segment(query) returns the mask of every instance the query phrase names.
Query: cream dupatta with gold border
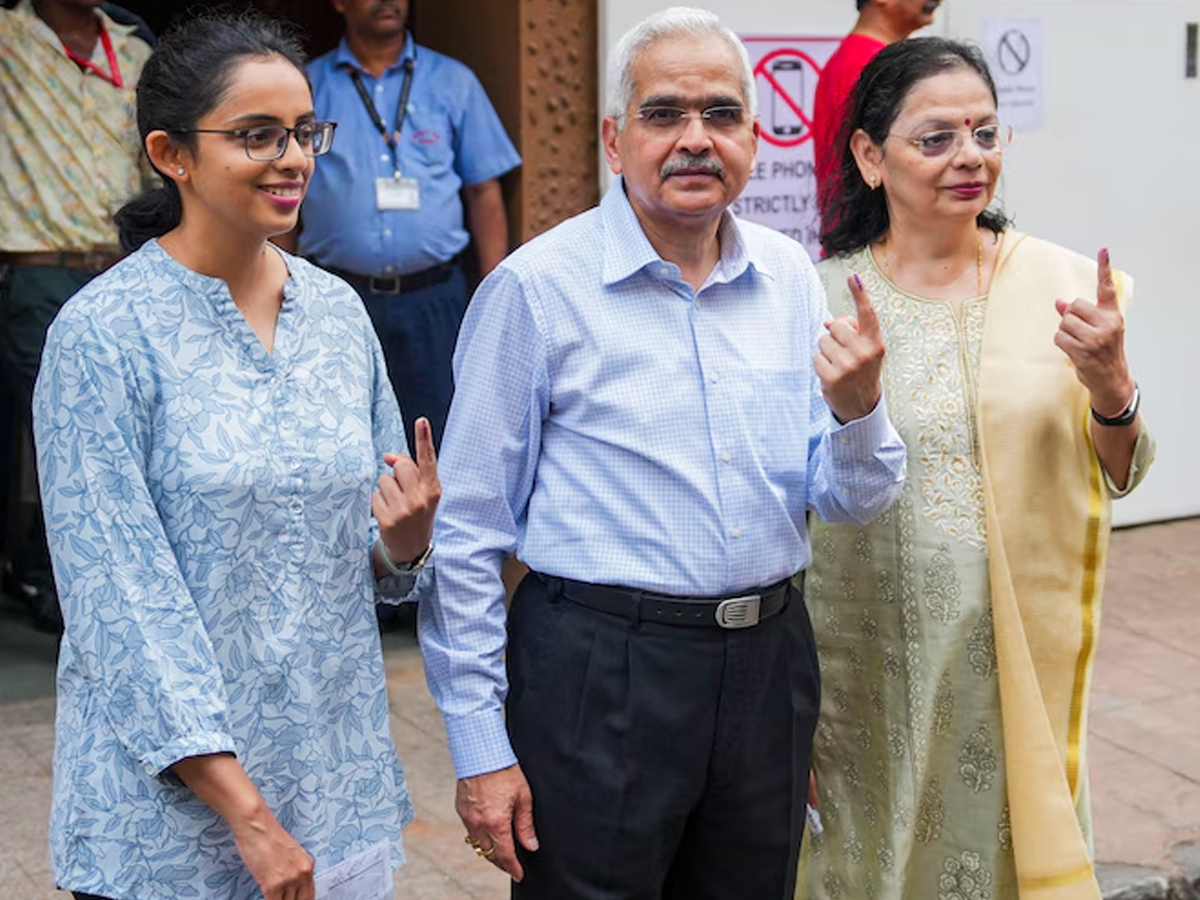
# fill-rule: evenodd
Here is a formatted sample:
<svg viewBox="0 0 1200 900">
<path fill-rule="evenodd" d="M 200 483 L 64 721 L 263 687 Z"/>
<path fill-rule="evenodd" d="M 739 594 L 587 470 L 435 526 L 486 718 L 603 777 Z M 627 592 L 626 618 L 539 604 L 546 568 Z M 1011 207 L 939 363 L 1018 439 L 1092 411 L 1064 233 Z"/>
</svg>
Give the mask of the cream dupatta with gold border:
<svg viewBox="0 0 1200 900">
<path fill-rule="evenodd" d="M 1053 300 L 1096 297 L 1096 262 L 1028 235 L 1010 231 L 1004 235 L 991 288 L 980 361 L 979 424 L 987 530 L 987 542 L 1014 856 L 1022 900 L 1100 900 L 1090 849 L 1078 821 L 1085 778 L 1087 709 L 1110 529 L 1110 495 L 1090 438 L 1089 397 L 1067 358 L 1052 341 L 1061 321 Z M 1123 308 L 1132 294 L 1132 280 L 1118 271 L 1114 276 Z"/>
</svg>

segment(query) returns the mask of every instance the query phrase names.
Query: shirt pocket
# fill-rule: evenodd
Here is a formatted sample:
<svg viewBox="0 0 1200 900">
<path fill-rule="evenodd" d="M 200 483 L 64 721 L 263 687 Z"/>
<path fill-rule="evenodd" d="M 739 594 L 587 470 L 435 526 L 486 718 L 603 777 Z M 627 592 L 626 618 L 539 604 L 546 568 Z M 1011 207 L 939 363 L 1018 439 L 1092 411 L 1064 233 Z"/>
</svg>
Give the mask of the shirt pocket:
<svg viewBox="0 0 1200 900">
<path fill-rule="evenodd" d="M 807 465 L 810 371 L 800 368 L 752 370 L 750 382 L 753 393 L 751 408 L 754 418 L 751 429 L 765 470 L 775 485 L 790 486 L 797 481 L 803 485 Z"/>
<path fill-rule="evenodd" d="M 443 111 L 436 109 L 414 109 L 407 118 L 402 136 L 405 158 L 422 173 L 432 177 L 441 176 L 453 170 L 455 134 L 450 118 Z"/>
</svg>

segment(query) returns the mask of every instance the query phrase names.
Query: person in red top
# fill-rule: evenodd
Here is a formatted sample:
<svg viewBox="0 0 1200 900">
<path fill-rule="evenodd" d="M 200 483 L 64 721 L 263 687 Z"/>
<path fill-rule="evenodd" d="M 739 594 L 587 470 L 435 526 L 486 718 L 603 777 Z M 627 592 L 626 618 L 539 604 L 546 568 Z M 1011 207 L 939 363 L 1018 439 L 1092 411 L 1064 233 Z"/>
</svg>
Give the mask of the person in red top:
<svg viewBox="0 0 1200 900">
<path fill-rule="evenodd" d="M 818 201 L 822 217 L 822 235 L 827 229 L 826 217 L 830 198 L 835 195 L 838 163 L 840 158 L 838 133 L 845 118 L 845 106 L 861 71 L 882 48 L 907 37 L 915 31 L 932 23 L 934 12 L 943 0 L 856 0 L 859 15 L 855 26 L 827 62 L 816 87 L 813 125 Z"/>
</svg>

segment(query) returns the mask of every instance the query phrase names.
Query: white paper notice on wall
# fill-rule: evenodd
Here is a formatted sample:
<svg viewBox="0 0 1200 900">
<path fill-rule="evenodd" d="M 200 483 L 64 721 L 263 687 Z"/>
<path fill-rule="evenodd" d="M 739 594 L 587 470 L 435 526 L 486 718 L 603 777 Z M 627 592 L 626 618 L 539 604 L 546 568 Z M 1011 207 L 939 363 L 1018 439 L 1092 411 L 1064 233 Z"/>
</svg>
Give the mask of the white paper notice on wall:
<svg viewBox="0 0 1200 900">
<path fill-rule="evenodd" d="M 824 66 L 841 41 L 841 37 L 742 36 L 756 75 L 758 109 L 761 132 L 756 164 L 746 187 L 731 209 L 737 216 L 781 231 L 804 245 L 814 260 L 819 258 L 819 213 L 817 208 L 812 127 L 814 90 Z"/>
<path fill-rule="evenodd" d="M 1035 19 L 992 19 L 984 22 L 982 45 L 996 85 L 999 101 L 999 116 L 1002 122 L 1025 132 L 1044 126 L 1044 47 L 1042 23 Z"/>
</svg>

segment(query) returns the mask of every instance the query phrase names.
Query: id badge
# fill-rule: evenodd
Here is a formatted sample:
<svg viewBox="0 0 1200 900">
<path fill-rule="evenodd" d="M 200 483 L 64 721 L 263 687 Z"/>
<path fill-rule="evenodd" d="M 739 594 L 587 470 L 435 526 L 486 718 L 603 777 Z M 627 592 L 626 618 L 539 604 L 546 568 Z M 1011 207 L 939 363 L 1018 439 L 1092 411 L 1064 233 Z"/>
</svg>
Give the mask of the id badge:
<svg viewBox="0 0 1200 900">
<path fill-rule="evenodd" d="M 376 188 L 377 210 L 420 210 L 420 196 L 419 183 L 416 178 L 402 177 L 382 177 L 376 179 Z"/>
</svg>

